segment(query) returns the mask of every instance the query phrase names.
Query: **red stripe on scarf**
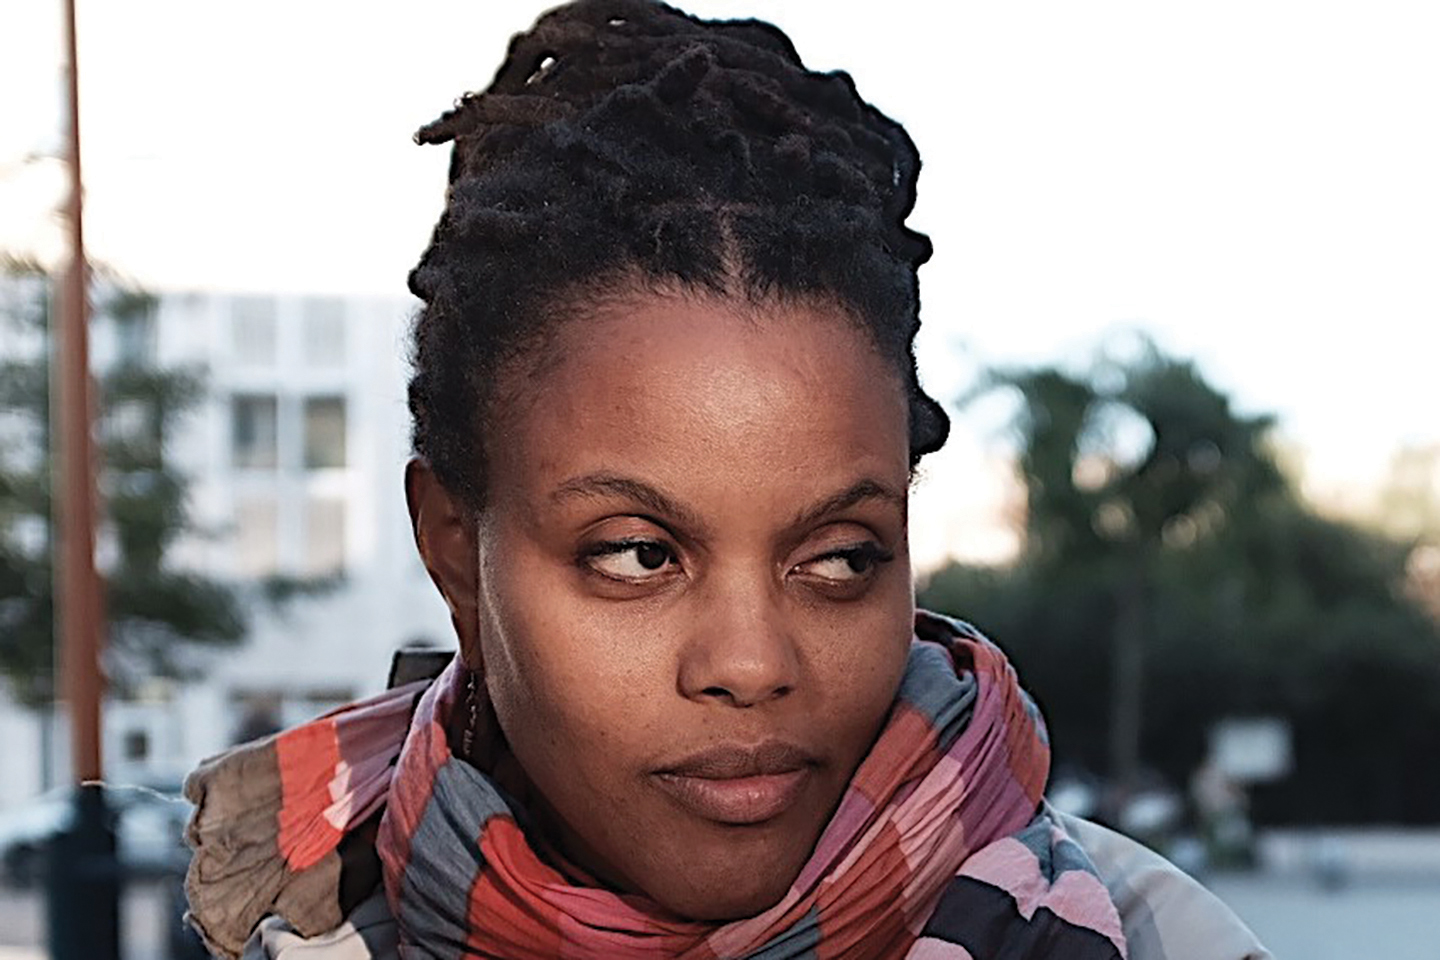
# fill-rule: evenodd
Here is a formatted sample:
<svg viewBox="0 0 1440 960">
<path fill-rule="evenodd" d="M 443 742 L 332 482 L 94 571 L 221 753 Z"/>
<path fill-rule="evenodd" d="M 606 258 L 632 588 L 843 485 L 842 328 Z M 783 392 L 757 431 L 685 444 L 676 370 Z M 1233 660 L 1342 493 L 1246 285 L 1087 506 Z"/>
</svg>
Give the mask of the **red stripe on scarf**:
<svg viewBox="0 0 1440 960">
<path fill-rule="evenodd" d="M 548 884 L 553 871 L 538 861 L 519 827 L 509 817 L 492 817 L 484 826 L 477 842 L 485 864 L 479 871 L 469 895 L 468 922 L 470 932 L 465 945 L 481 956 L 512 957 L 516 960 L 556 958 L 563 955 L 563 938 L 560 932 L 560 911 L 537 896 L 516 897 L 496 882 L 498 874 L 510 865 L 519 863 L 527 876 L 533 871 L 540 886 Z"/>
<path fill-rule="evenodd" d="M 843 960 L 900 956 L 913 940 L 913 935 L 905 927 L 904 915 L 895 906 L 901 902 L 904 885 L 909 869 L 901 849 L 900 837 L 893 823 L 886 825 L 860 853 L 852 868 L 852 877 L 845 884 L 827 883 L 822 885 L 818 898 L 821 939 L 814 952 L 818 960 Z M 859 896 L 846 888 L 852 885 L 862 891 Z M 846 898 L 844 910 L 837 909 L 842 897 Z"/>
<path fill-rule="evenodd" d="M 883 807 L 902 782 L 915 777 L 917 769 L 922 769 L 933 763 L 937 748 L 937 733 L 929 719 L 912 705 L 900 701 L 893 709 L 882 733 L 854 775 L 849 788 L 864 795 L 875 808 Z"/>
<path fill-rule="evenodd" d="M 331 801 L 329 786 L 341 758 L 335 719 L 301 726 L 281 734 L 274 742 L 282 790 L 282 803 L 277 814 L 278 847 L 288 867 L 296 872 L 316 864 L 335 848 L 343 834 L 344 825 L 338 826 L 325 819 L 325 812 Z"/>
<path fill-rule="evenodd" d="M 992 687 L 1005 693 L 1005 719 L 1002 725 L 1010 770 L 1030 801 L 1038 806 L 1048 779 L 1051 757 L 1048 745 L 1042 740 L 1037 719 L 1027 707 L 1013 669 L 998 648 L 985 641 L 974 645 L 976 668 L 990 678 Z"/>
</svg>

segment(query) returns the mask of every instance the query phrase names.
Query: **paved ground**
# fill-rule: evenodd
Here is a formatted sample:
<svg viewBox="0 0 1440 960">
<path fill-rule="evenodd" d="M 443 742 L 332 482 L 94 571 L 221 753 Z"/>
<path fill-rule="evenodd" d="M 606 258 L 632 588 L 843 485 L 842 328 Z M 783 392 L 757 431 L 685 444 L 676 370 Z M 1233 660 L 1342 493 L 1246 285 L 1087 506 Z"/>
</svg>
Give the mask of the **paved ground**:
<svg viewBox="0 0 1440 960">
<path fill-rule="evenodd" d="M 1211 879 L 1210 887 L 1250 925 L 1280 960 L 1440 960 L 1440 876 L 1361 881 L 1335 891 L 1326 891 L 1313 881 L 1300 877 L 1282 878 L 1238 875 Z"/>
<path fill-rule="evenodd" d="M 13 891 L 0 885 L 0 960 L 29 960 L 31 954 L 23 952 L 42 942 L 44 921 L 43 906 L 34 895 Z"/>
<path fill-rule="evenodd" d="M 164 890 L 155 884 L 134 885 L 126 891 L 122 908 L 122 934 L 125 944 L 122 960 L 165 960 L 165 924 L 179 921 L 178 917 L 170 917 Z M 17 891 L 0 886 L 0 960 L 49 960 L 43 946 L 46 941 L 44 903 L 38 893 Z"/>
</svg>

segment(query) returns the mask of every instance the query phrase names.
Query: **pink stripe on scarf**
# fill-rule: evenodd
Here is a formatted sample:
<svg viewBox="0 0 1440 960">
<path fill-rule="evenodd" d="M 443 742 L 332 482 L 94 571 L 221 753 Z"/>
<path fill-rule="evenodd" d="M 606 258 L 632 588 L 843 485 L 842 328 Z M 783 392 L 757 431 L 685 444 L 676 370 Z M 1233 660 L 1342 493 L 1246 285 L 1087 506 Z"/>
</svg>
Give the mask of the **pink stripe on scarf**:
<svg viewBox="0 0 1440 960">
<path fill-rule="evenodd" d="M 419 681 L 332 712 L 312 722 L 280 734 L 274 742 L 282 789 L 282 804 L 277 818 L 278 846 L 289 868 L 298 871 L 315 865 L 336 846 L 343 834 L 384 805 L 390 785 L 391 759 L 402 744 L 415 698 L 429 683 Z"/>
<path fill-rule="evenodd" d="M 1013 898 L 1020 915 L 1029 921 L 1038 909 L 1045 908 L 1067 923 L 1096 932 L 1109 939 L 1123 957 L 1125 953 L 1125 938 L 1107 890 L 1095 874 L 1073 870 L 1062 873 L 1053 884 L 1046 881 L 1040 870 L 1038 858 L 1026 845 L 1015 839 L 1007 838 L 987 846 L 969 859 L 958 873 L 1004 890 Z"/>
<path fill-rule="evenodd" d="M 974 960 L 972 954 L 961 945 L 926 937 L 917 941 L 906 955 L 907 960 Z"/>
<path fill-rule="evenodd" d="M 402 876 L 410 862 L 411 844 L 434 788 L 435 777 L 449 755 L 445 732 L 440 718 L 442 709 L 447 709 L 457 698 L 464 668 L 458 655 L 434 681 L 417 706 L 409 729 L 392 772 L 406 767 L 410 774 L 402 777 L 392 774 L 377 850 L 386 875 Z M 385 884 L 392 912 L 399 913 L 398 888 Z"/>
</svg>

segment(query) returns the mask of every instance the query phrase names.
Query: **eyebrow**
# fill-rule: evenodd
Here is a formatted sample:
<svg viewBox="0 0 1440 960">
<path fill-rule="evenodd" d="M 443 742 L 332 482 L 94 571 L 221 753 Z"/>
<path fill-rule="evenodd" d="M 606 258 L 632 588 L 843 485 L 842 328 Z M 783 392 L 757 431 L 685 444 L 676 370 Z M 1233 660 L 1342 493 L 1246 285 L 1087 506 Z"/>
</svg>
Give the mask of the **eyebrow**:
<svg viewBox="0 0 1440 960">
<path fill-rule="evenodd" d="M 693 529 L 703 530 L 707 527 L 699 517 L 657 488 L 635 478 L 603 472 L 589 474 L 567 480 L 552 492 L 551 499 L 558 502 L 574 498 L 593 498 L 607 496 L 619 496 L 640 504 L 658 515 L 671 518 Z M 827 516 L 867 501 L 879 501 L 897 508 L 903 517 L 907 516 L 908 499 L 905 493 L 875 479 L 865 478 L 803 510 L 792 519 L 789 525 L 792 529 L 810 525 Z"/>
<path fill-rule="evenodd" d="M 640 480 L 615 474 L 601 472 L 589 474 L 567 480 L 554 490 L 550 496 L 553 501 L 560 502 L 574 498 L 591 499 L 606 496 L 618 496 L 637 502 L 656 514 L 676 520 L 692 529 L 703 530 L 705 526 L 698 516 L 655 487 Z"/>
<path fill-rule="evenodd" d="M 908 499 L 905 493 L 874 479 L 867 478 L 858 481 L 845 489 L 802 511 L 791 523 L 792 529 L 807 526 L 827 516 L 867 501 L 875 500 L 892 505 L 899 510 L 902 518 L 907 517 Z"/>
</svg>

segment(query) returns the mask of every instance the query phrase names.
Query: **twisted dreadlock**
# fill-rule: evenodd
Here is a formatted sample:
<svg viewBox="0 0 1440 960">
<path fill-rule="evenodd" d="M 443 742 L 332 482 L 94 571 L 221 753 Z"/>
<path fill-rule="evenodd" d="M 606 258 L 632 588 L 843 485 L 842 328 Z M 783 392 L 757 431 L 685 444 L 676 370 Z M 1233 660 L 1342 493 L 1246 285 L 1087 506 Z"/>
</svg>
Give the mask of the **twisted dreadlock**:
<svg viewBox="0 0 1440 960">
<path fill-rule="evenodd" d="M 950 426 L 943 410 L 918 384 L 912 343 L 919 323 L 917 269 L 931 254 L 929 239 L 903 223 L 913 205 L 920 157 L 903 128 L 860 99 L 848 74 L 807 72 L 787 36 L 767 22 L 702 21 L 650 0 L 581 0 L 544 14 L 530 31 L 514 37 L 493 83 L 415 134 L 419 144 L 452 143 L 447 203 L 428 248 L 410 276 L 410 288 L 425 304 L 417 316 L 409 397 L 415 448 L 446 486 L 476 509 L 482 504 L 485 471 L 481 427 L 499 368 L 540 335 L 561 304 L 572 306 L 603 290 L 650 282 L 754 300 L 797 297 L 836 303 L 861 324 L 882 354 L 895 363 L 909 394 L 911 463 L 942 445 Z"/>
</svg>

